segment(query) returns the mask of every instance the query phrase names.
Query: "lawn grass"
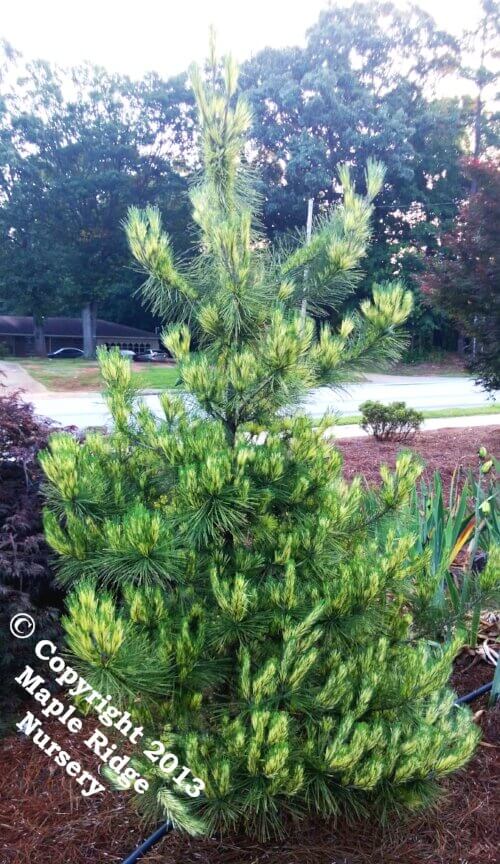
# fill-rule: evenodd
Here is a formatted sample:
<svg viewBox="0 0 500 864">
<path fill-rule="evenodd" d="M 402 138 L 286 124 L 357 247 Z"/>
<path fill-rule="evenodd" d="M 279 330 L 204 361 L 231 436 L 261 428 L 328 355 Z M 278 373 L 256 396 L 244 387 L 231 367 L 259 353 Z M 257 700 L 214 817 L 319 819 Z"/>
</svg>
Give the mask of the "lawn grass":
<svg viewBox="0 0 500 864">
<path fill-rule="evenodd" d="M 155 364 L 133 364 L 134 378 L 134 384 L 141 389 L 166 389 L 173 388 L 177 382 L 178 378 L 178 372 L 175 366 L 170 366 L 162 364 Z"/>
<path fill-rule="evenodd" d="M 493 404 L 483 406 L 460 408 L 448 408 L 431 410 L 422 412 L 425 418 L 430 418 L 465 417 L 470 416 L 500 414 L 500 403 L 491 403 Z"/>
<path fill-rule="evenodd" d="M 101 378 L 97 361 L 76 358 L 67 359 L 21 358 L 16 360 L 33 378 L 41 383 L 51 391 L 68 392 L 73 391 L 99 391 L 103 389 L 103 384 Z M 133 382 L 139 389 L 166 389 L 174 387 L 178 377 L 176 368 L 162 364 L 132 364 Z"/>
<path fill-rule="evenodd" d="M 33 378 L 41 383 L 50 390 L 65 392 L 79 390 L 101 390 L 101 385 L 99 369 L 97 362 L 78 358 L 70 359 L 57 359 L 53 360 L 42 358 L 21 358 L 18 362 Z"/>
</svg>

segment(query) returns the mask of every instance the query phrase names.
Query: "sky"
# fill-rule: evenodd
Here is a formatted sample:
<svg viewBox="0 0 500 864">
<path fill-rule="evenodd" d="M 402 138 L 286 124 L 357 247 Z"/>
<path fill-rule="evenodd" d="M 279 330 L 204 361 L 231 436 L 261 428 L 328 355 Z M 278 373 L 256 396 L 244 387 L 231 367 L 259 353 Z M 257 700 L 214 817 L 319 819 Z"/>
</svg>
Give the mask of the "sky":
<svg viewBox="0 0 500 864">
<path fill-rule="evenodd" d="M 217 33 L 219 50 L 224 53 L 230 50 L 238 60 L 242 61 L 267 46 L 276 47 L 303 43 L 306 30 L 316 21 L 320 11 L 328 6 L 328 0 L 214 0 L 128 0 L 27 0 L 11 2 L 4 2 L 0 20 L 0 37 L 8 41 L 27 58 L 41 58 L 67 66 L 87 60 L 113 71 L 136 77 L 153 70 L 165 77 L 184 71 L 192 60 L 202 60 L 206 53 L 209 26 L 213 24 Z M 439 26 L 457 34 L 474 23 L 479 13 L 479 0 L 420 0 L 419 5 L 434 16 Z M 404 0 L 394 0 L 399 6 L 405 5 Z"/>
</svg>

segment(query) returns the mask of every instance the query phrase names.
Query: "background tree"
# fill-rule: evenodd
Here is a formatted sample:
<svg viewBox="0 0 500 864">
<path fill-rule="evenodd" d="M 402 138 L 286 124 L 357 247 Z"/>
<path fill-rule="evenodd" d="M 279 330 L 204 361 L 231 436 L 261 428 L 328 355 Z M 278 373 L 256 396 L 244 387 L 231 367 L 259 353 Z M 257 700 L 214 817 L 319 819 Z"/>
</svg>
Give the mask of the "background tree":
<svg viewBox="0 0 500 864">
<path fill-rule="evenodd" d="M 461 70 L 463 76 L 473 82 L 476 89 L 473 113 L 474 120 L 473 127 L 473 154 L 476 159 L 490 146 L 496 147 L 500 144 L 499 116 L 497 111 L 489 118 L 485 112 L 486 102 L 498 96 L 495 89 L 500 77 L 499 66 L 500 52 L 499 48 L 500 28 L 500 3 L 495 0 L 481 0 L 481 17 L 474 29 L 464 34 L 463 41 L 463 51 L 464 57 Z"/>
<path fill-rule="evenodd" d="M 0 306 L 4 314 L 18 313 L 33 316 L 33 333 L 35 354 L 45 357 L 46 351 L 44 328 L 44 318 L 50 315 L 61 314 L 68 310 L 62 300 L 61 290 L 65 284 L 64 258 L 66 250 L 58 244 L 51 231 L 53 212 L 51 206 L 44 197 L 44 189 L 35 172 L 31 172 L 29 164 L 25 161 L 21 167 L 26 181 L 31 173 L 32 182 L 25 185 L 14 185 L 9 195 L 9 199 L 0 212 L 0 229 L 3 235 L 2 254 L 0 258 L 0 279 L 2 283 Z M 54 286 L 59 287 L 59 292 L 54 290 Z"/>
<path fill-rule="evenodd" d="M 181 247 L 185 248 L 186 183 L 176 166 L 181 110 L 174 123 L 172 105 L 165 111 L 164 83 L 153 76 L 138 84 L 91 67 L 72 70 L 71 75 L 41 62 L 29 64 L 25 74 L 6 98 L 11 134 L 11 157 L 3 175 L 3 198 L 0 214 L 3 242 L 0 270 L 3 304 L 7 311 L 31 313 L 39 325 L 44 315 L 56 312 L 74 314 L 82 310 L 85 355 L 94 354 L 96 317 L 99 303 L 109 317 L 134 319 L 134 323 L 152 323 L 148 315 L 134 315 L 131 297 L 140 282 L 128 265 L 127 245 L 120 226 L 130 204 L 169 203 L 166 218 Z M 169 88 L 182 99 L 182 82 L 176 81 Z M 38 326 L 39 351 L 45 352 L 43 334 Z"/>
<path fill-rule="evenodd" d="M 18 59 L 17 53 L 4 42 L 1 69 L 2 96 L 0 104 L 1 120 L 0 142 L 0 228 L 2 239 L 0 259 L 0 308 L 7 313 L 15 311 L 22 314 L 32 314 L 34 319 L 34 346 L 37 354 L 46 354 L 43 322 L 46 315 L 57 311 L 57 298 L 53 290 L 56 271 L 59 280 L 63 278 L 62 250 L 58 248 L 51 227 L 54 217 L 52 202 L 47 195 L 48 174 L 43 169 L 36 156 L 23 146 L 23 136 L 19 134 L 15 118 L 12 113 L 6 83 Z M 24 123 L 30 122 L 27 116 Z"/>
<path fill-rule="evenodd" d="M 439 253 L 427 261 L 427 269 L 422 278 L 422 285 L 425 292 L 438 307 L 444 309 L 470 341 L 468 363 L 482 385 L 491 390 L 500 388 L 500 160 L 469 160 L 466 164 L 466 173 L 476 189 L 462 207 L 452 232 L 443 237 L 443 245 Z"/>
<path fill-rule="evenodd" d="M 304 227 L 308 198 L 314 196 L 317 215 L 341 199 L 334 166 L 340 162 L 349 163 L 354 182 L 361 182 L 367 158 L 383 159 L 387 167 L 384 186 L 376 201 L 373 225 L 375 240 L 364 263 L 365 275 L 348 301 L 347 310 L 369 295 L 372 282 L 401 276 L 414 294 L 414 310 L 408 323 L 413 358 L 435 345 L 453 349 L 457 343 L 456 327 L 447 315 L 422 301 L 419 278 L 427 258 L 439 250 L 439 238 L 448 230 L 470 188 L 459 160 L 474 147 L 474 127 L 481 124 L 475 143 L 486 151 L 498 145 L 498 116 L 493 103 L 498 2 L 484 0 L 482 18 L 474 32 L 461 41 L 438 29 L 431 17 L 414 6 L 403 10 L 389 2 L 354 4 L 326 9 L 311 29 L 305 47 L 262 51 L 244 66 L 241 83 L 255 114 L 247 156 L 262 174 L 263 222 L 267 236 L 275 240 Z M 34 308 L 38 319 L 54 310 L 76 315 L 84 307 L 90 341 L 99 304 L 104 316 L 149 327 L 160 322 L 133 297 L 139 277 L 127 264 L 125 240 L 118 227 L 129 205 L 158 204 L 178 250 L 193 254 L 185 195 L 186 181 L 199 170 L 193 121 L 193 95 L 184 75 L 165 81 L 152 74 L 137 82 L 90 67 L 63 71 L 46 63 L 25 64 L 11 51 L 5 61 L 9 70 L 2 85 L 4 153 L 11 151 L 0 175 L 0 238 L 0 301 L 4 310 L 14 313 Z M 41 249 L 48 289 L 33 284 L 36 261 L 25 260 L 23 248 Z M 450 80 L 462 87 L 462 96 L 444 97 L 441 82 Z M 476 82 L 478 99 L 466 93 L 468 78 Z M 41 207 L 50 243 L 34 212 Z M 15 181 L 19 189 L 11 206 L 8 201 Z M 322 312 L 338 321 L 334 308 Z M 28 248 L 15 240 L 29 237 Z M 31 202 L 25 211 L 22 200 Z"/>
<path fill-rule="evenodd" d="M 400 457 L 394 477 L 384 470 L 381 494 L 368 497 L 358 479 L 348 487 L 340 476 L 341 458 L 323 434 L 331 419 L 317 423 L 293 411 L 312 385 L 338 386 L 369 368 L 397 359 L 405 339 L 399 330 L 411 311 L 411 296 L 397 284 L 374 287 L 373 296 L 334 330 L 326 323 L 316 339 L 314 320 L 299 313 L 307 274 L 308 303 L 337 305 L 354 286 L 368 240 L 374 199 L 384 180 L 379 163 L 368 163 L 366 195 L 357 193 L 347 169 L 340 170 L 344 200 L 315 223 L 311 241 L 272 249 L 258 231 L 258 204 L 242 154 L 251 121 L 246 102 L 236 97 L 237 72 L 231 59 L 225 63 L 221 79 L 213 57 L 207 83 L 196 69 L 192 78 L 199 114 L 203 173 L 190 193 L 200 252 L 190 266 L 180 266 L 156 210 L 131 210 L 126 230 L 133 255 L 146 272 L 145 299 L 166 317 L 185 319 L 170 327 L 164 338 L 178 361 L 180 381 L 189 401 L 162 394 L 163 420 L 134 400 L 129 364 L 116 353 L 101 352 L 101 362 L 115 427 L 109 436 L 90 434 L 82 445 L 66 434 L 54 436 L 42 462 L 49 482 L 45 525 L 48 540 L 61 555 L 61 578 L 75 586 L 65 624 L 69 645 L 89 681 L 135 715 L 173 756 L 153 767 L 145 758 L 138 763 L 152 783 L 142 802 L 150 814 L 164 813 L 188 831 L 226 832 L 238 826 L 263 838 L 283 832 L 286 819 L 365 812 L 371 807 L 420 806 L 433 798 L 436 779 L 466 762 L 479 735 L 467 711 L 453 709 L 454 694 L 446 687 L 456 643 L 442 649 L 413 638 L 404 587 L 424 563 L 411 555 L 414 539 L 389 533 L 379 548 L 370 528 L 408 497 L 420 470 L 407 454 Z M 191 327 L 198 331 L 200 352 L 190 354 Z"/>
<path fill-rule="evenodd" d="M 372 281 L 401 275 L 415 293 L 415 308 L 410 324 L 413 351 L 431 347 L 435 330 L 443 346 L 453 348 L 456 337 L 444 318 L 421 302 L 418 274 L 422 267 L 422 253 L 431 256 L 437 247 L 437 238 L 451 223 L 468 186 L 460 168 L 460 158 L 466 150 L 475 107 L 470 102 L 438 96 L 440 82 L 450 74 L 458 75 L 461 65 L 460 45 L 453 37 L 437 28 L 431 16 L 415 7 L 403 11 L 391 3 L 357 4 L 326 9 L 309 32 L 306 48 L 262 51 L 243 67 L 242 84 L 252 105 L 254 116 L 253 135 L 266 192 L 264 211 L 265 226 L 272 235 L 304 226 L 308 198 L 314 196 L 317 211 L 338 199 L 339 190 L 333 181 L 336 162 L 347 161 L 358 180 L 368 157 L 382 158 L 387 166 L 386 183 L 376 202 L 373 243 L 366 262 L 366 276 L 359 286 L 357 297 L 367 296 Z"/>
</svg>

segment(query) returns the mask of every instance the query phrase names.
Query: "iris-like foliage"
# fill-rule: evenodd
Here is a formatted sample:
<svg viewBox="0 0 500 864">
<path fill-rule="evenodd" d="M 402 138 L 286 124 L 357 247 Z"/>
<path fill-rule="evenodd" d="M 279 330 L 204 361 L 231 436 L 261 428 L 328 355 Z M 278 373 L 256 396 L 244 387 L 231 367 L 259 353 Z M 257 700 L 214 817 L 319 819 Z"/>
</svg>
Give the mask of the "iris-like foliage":
<svg viewBox="0 0 500 864">
<path fill-rule="evenodd" d="M 213 56 L 208 78 L 194 70 L 192 80 L 198 104 L 204 172 L 192 192 L 194 218 L 199 230 L 199 257 L 189 268 L 178 263 L 156 210 L 130 211 L 126 229 L 133 256 L 146 273 L 144 299 L 171 321 L 164 338 L 177 360 L 183 397 L 164 393 L 160 419 L 134 398 L 128 362 L 115 354 L 100 354 L 114 426 L 110 436 L 90 434 L 82 446 L 59 434 L 41 459 L 48 480 L 47 539 L 60 555 L 60 577 L 73 586 L 66 623 L 69 645 L 89 679 L 115 697 L 205 783 L 204 795 L 194 799 L 147 761 L 140 764 L 152 784 L 142 800 L 148 813 L 168 815 L 185 830 L 228 831 L 238 827 L 262 838 L 282 832 L 287 819 L 317 814 L 325 818 L 398 806 L 418 807 L 432 799 L 437 779 L 464 764 L 474 750 L 478 735 L 467 709 L 453 709 L 454 694 L 446 687 L 457 643 L 442 648 L 414 638 L 406 601 L 408 584 L 421 564 L 412 551 L 415 538 L 389 531 L 382 545 L 373 535 L 373 524 L 388 518 L 410 495 L 421 468 L 406 454 L 399 457 L 394 475 L 384 469 L 380 493 L 367 499 L 358 480 L 347 486 L 341 475 L 341 457 L 326 436 L 332 417 L 315 425 L 296 408 L 311 385 L 340 386 L 367 368 L 396 359 L 405 340 L 398 329 L 411 311 L 410 297 L 399 284 L 375 287 L 372 298 L 334 330 L 298 313 L 305 293 L 308 306 L 337 303 L 355 283 L 370 234 L 371 203 L 384 178 L 380 165 L 367 166 L 367 194 L 357 194 L 343 168 L 344 203 L 317 221 L 311 240 L 273 251 L 258 231 L 258 201 L 243 154 L 251 116 L 236 94 L 236 68 L 229 60 L 220 74 Z M 193 331 L 199 343 L 196 354 L 190 352 Z"/>
</svg>

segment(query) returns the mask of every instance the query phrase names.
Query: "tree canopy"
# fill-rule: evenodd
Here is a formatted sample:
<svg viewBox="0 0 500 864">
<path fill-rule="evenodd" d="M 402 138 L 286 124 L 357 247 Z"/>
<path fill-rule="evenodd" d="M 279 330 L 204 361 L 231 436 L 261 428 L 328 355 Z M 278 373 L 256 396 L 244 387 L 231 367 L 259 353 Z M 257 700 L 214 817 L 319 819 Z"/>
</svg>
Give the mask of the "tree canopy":
<svg viewBox="0 0 500 864">
<path fill-rule="evenodd" d="M 261 174 L 262 224 L 268 238 L 283 238 L 305 227 L 307 200 L 313 196 L 315 214 L 322 215 L 341 198 L 336 165 L 349 164 L 354 182 L 360 183 L 367 159 L 382 159 L 386 167 L 385 183 L 376 201 L 373 224 L 374 240 L 364 263 L 365 274 L 348 304 L 368 296 L 371 282 L 401 276 L 416 298 L 410 326 L 413 348 L 454 344 L 456 329 L 450 318 L 422 298 L 419 275 L 426 257 L 433 256 L 471 187 L 460 159 L 472 151 L 498 148 L 498 116 L 492 108 L 498 2 L 484 0 L 481 21 L 462 41 L 439 29 L 430 15 L 415 7 L 402 9 L 390 2 L 328 7 L 308 33 L 305 47 L 263 50 L 242 66 L 241 86 L 252 109 L 253 119 L 246 159 Z M 165 81 L 151 74 L 138 82 L 88 66 L 63 71 L 43 61 L 26 64 L 12 49 L 4 47 L 0 107 L 0 307 L 7 312 L 32 312 L 39 321 L 49 312 L 64 311 L 71 314 L 88 305 L 111 318 L 150 326 L 154 318 L 137 304 L 138 275 L 127 265 L 126 241 L 120 227 L 129 206 L 157 206 L 177 248 L 189 257 L 195 252 L 188 226 L 187 188 L 199 169 L 194 122 L 194 95 L 185 74 Z M 473 82 L 460 96 L 444 95 L 450 75 L 454 81 Z M 335 309 L 321 310 L 335 320 Z"/>
<path fill-rule="evenodd" d="M 5 96 L 3 134 L 12 146 L 0 180 L 2 253 L 0 259 L 0 296 L 5 310 L 35 314 L 41 323 L 44 315 L 65 312 L 73 315 L 86 305 L 99 306 L 110 317 L 149 321 L 145 314 L 135 311 L 138 304 L 131 299 L 139 281 L 128 265 L 127 244 L 121 224 L 131 204 L 166 203 L 166 221 L 181 247 L 185 249 L 186 181 L 176 166 L 180 117 L 172 123 L 158 80 L 153 77 L 138 83 L 88 66 L 72 70 L 70 76 L 42 62 L 29 64 L 24 75 Z M 182 81 L 175 82 L 181 98 Z"/>
<path fill-rule="evenodd" d="M 500 160 L 475 160 L 467 161 L 466 174 L 474 184 L 475 191 L 461 208 L 451 231 L 443 237 L 443 244 L 438 254 L 428 259 L 426 272 L 422 275 L 423 291 L 444 310 L 470 340 L 468 348 L 468 364 L 480 383 L 488 390 L 500 389 Z"/>
</svg>

